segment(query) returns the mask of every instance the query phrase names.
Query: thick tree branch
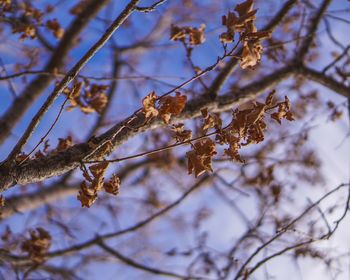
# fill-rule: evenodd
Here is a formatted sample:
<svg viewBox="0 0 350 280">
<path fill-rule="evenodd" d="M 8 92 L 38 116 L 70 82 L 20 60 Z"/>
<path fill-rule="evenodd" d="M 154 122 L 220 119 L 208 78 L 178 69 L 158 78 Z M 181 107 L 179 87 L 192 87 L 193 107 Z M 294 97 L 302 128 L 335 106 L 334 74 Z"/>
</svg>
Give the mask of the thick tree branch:
<svg viewBox="0 0 350 280">
<path fill-rule="evenodd" d="M 299 74 L 306 78 L 318 83 L 343 96 L 347 98 L 350 98 L 350 87 L 346 85 L 323 73 L 310 68 L 306 66 L 302 66 L 298 68 L 298 70 Z"/>
<path fill-rule="evenodd" d="M 77 195 L 79 187 L 79 183 L 72 183 L 68 184 L 66 181 L 66 177 L 50 186 L 28 194 L 28 193 L 17 195 L 12 196 L 6 199 L 5 206 L 1 208 L 1 214 L 0 219 L 5 219 L 17 213 L 21 213 L 33 210 L 38 208 L 44 205 L 66 198 L 70 196 Z M 157 164 L 157 159 L 149 157 L 143 160 L 127 165 L 121 169 L 116 171 L 121 181 L 140 168 L 144 168 L 153 164 Z"/>
<path fill-rule="evenodd" d="M 26 184 L 41 181 L 47 178 L 61 175 L 79 166 L 84 159 L 94 160 L 93 149 L 86 143 L 82 143 L 74 146 L 61 153 L 44 158 L 31 160 L 17 167 L 9 168 L 4 165 L 0 167 L 0 187 L 2 191 L 16 184 Z M 206 107 L 212 112 L 221 112 L 229 110 L 234 106 L 255 98 L 269 88 L 273 87 L 283 80 L 290 76 L 296 68 L 290 67 L 285 67 L 265 77 L 258 81 L 248 85 L 236 92 L 231 92 L 223 96 L 219 96 L 216 100 L 212 100 L 205 94 L 201 95 L 189 102 L 185 109 L 176 121 L 189 119 L 201 115 L 200 110 Z M 149 129 L 153 129 L 165 125 L 162 121 L 158 119 L 145 123 L 143 112 L 136 115 L 136 118 L 134 114 L 124 121 L 116 125 L 94 140 L 99 144 L 111 141 L 115 147 L 120 145 L 132 137 Z"/>
</svg>

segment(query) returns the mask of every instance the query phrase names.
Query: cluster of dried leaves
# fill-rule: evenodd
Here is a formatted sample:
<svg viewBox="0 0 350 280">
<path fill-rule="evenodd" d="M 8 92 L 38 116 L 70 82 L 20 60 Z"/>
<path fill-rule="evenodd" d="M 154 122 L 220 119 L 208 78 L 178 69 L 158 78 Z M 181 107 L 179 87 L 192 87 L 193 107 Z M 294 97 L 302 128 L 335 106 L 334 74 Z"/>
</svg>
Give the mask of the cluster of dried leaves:
<svg viewBox="0 0 350 280">
<path fill-rule="evenodd" d="M 222 17 L 222 24 L 226 27 L 226 31 L 220 35 L 220 41 L 225 44 L 232 43 L 237 32 L 239 35 L 239 41 L 243 42 L 243 48 L 240 65 L 242 69 L 254 67 L 261 59 L 263 48 L 260 42 L 264 39 L 270 38 L 272 32 L 268 31 L 257 31 L 255 24 L 257 9 L 253 9 L 253 0 L 247 0 L 242 3 L 235 6 L 234 12 L 230 12 Z M 170 39 L 176 41 L 180 41 L 185 44 L 188 54 L 190 55 L 192 48 L 187 46 L 193 46 L 201 44 L 205 41 L 205 24 L 201 24 L 200 28 L 190 27 L 179 27 L 175 25 L 171 25 L 171 32 Z"/>
<path fill-rule="evenodd" d="M 53 33 L 54 37 L 58 39 L 62 38 L 64 31 L 57 19 L 52 19 L 44 21 L 43 20 L 44 15 L 49 14 L 53 9 L 53 7 L 49 5 L 43 10 L 38 9 L 33 6 L 30 2 L 20 3 L 15 4 L 10 0 L 0 0 L 0 14 L 9 20 L 12 24 L 12 33 L 20 33 L 20 40 L 23 40 L 27 38 L 33 39 L 37 39 L 37 28 L 44 27 Z M 11 13 L 18 13 L 19 10 L 20 16 L 17 15 L 15 20 Z"/>
<path fill-rule="evenodd" d="M 256 144 L 264 140 L 264 133 L 267 127 L 265 120 L 265 115 L 271 112 L 270 117 L 281 125 L 282 118 L 290 121 L 294 120 L 289 99 L 286 96 L 284 101 L 276 102 L 274 100 L 275 91 L 272 91 L 267 97 L 264 103 L 256 102 L 252 102 L 248 108 L 241 110 L 237 109 L 233 112 L 230 124 L 223 128 L 221 117 L 217 114 L 210 114 L 206 108 L 202 110 L 203 123 L 202 130 L 205 134 L 198 142 L 192 143 L 192 131 L 185 128 L 183 123 L 176 124 L 170 127 L 174 133 L 174 138 L 177 143 L 191 144 L 192 150 L 187 153 L 188 163 L 188 174 L 195 173 L 195 178 L 207 171 L 212 171 L 212 157 L 217 154 L 215 142 L 208 137 L 206 133 L 210 129 L 214 128 L 215 140 L 218 145 L 228 145 L 228 148 L 224 149 L 224 154 L 228 156 L 233 160 L 243 163 L 244 162 L 240 156 L 239 151 L 242 146 L 246 146 L 250 144 Z M 151 118 L 160 116 L 164 122 L 168 124 L 172 115 L 179 115 L 183 109 L 186 103 L 186 97 L 177 93 L 175 97 L 166 96 L 159 99 L 153 91 L 143 99 L 143 111 L 147 120 Z M 158 99 L 159 105 L 155 105 Z"/>
<path fill-rule="evenodd" d="M 177 116 L 181 113 L 185 106 L 187 99 L 186 95 L 182 95 L 178 91 L 175 96 L 166 96 L 159 98 L 155 92 L 151 92 L 142 100 L 143 106 L 143 111 L 145 115 L 146 121 L 154 117 L 160 117 L 167 125 L 170 121 L 172 115 Z"/>
<path fill-rule="evenodd" d="M 37 228 L 35 232 L 35 230 L 31 230 L 30 233 L 30 238 L 24 241 L 21 245 L 21 250 L 24 252 L 28 253 L 29 257 L 34 263 L 39 264 L 44 262 L 45 261 L 45 257 L 48 251 L 51 244 L 51 237 L 49 233 L 45 230 L 42 228 Z"/>
<path fill-rule="evenodd" d="M 263 49 L 262 45 L 260 43 L 261 40 L 268 38 L 272 35 L 270 31 L 257 31 L 257 29 L 254 22 L 256 18 L 257 9 L 253 10 L 253 0 L 247 0 L 240 4 L 236 5 L 235 10 L 237 14 L 233 12 L 229 12 L 227 16 L 222 16 L 222 24 L 226 27 L 227 31 L 220 35 L 220 40 L 224 43 L 230 43 L 234 41 L 234 36 L 237 31 L 240 35 L 240 40 L 243 41 L 243 51 L 241 57 L 241 61 L 240 66 L 244 69 L 248 67 L 253 67 L 260 61 Z"/>
<path fill-rule="evenodd" d="M 105 92 L 108 88 L 108 86 L 104 85 L 95 84 L 91 84 L 87 81 L 83 82 L 78 82 L 72 88 L 67 87 L 64 91 L 64 95 L 65 93 L 70 102 L 70 106 L 66 109 L 69 111 L 75 108 L 79 108 L 82 112 L 87 114 L 96 112 L 101 113 L 105 107 L 108 101 L 108 98 Z"/>
<path fill-rule="evenodd" d="M 113 174 L 109 181 L 107 182 L 104 181 L 104 176 L 109 164 L 108 161 L 89 166 L 89 172 L 86 168 L 82 168 L 84 179 L 86 180 L 81 183 L 79 193 L 77 197 L 81 203 L 83 207 L 90 207 L 96 200 L 98 196 L 98 192 L 103 189 L 108 193 L 115 195 L 119 194 L 120 184 L 120 180 L 117 175 Z"/>
<path fill-rule="evenodd" d="M 246 146 L 250 144 L 256 144 L 264 140 L 264 133 L 267 127 L 265 120 L 265 115 L 271 111 L 277 108 L 277 112 L 271 113 L 270 117 L 280 124 L 282 119 L 290 121 L 294 120 L 293 116 L 290 110 L 291 106 L 287 96 L 283 102 L 273 102 L 275 91 L 272 91 L 266 98 L 265 103 L 253 102 L 249 108 L 242 110 L 237 109 L 233 112 L 232 119 L 229 125 L 223 128 L 222 121 L 218 115 L 210 115 L 207 110 L 203 110 L 202 114 L 204 118 L 202 129 L 206 131 L 211 128 L 215 129 L 214 133 L 216 134 L 215 140 L 218 145 L 228 145 L 228 148 L 224 149 L 224 154 L 228 156 L 233 160 L 244 163 L 239 153 L 242 146 Z M 194 173 L 196 177 L 207 171 L 212 171 L 211 159 L 216 153 L 216 147 L 214 141 L 207 137 L 193 144 L 191 142 L 192 150 L 187 153 L 188 161 L 188 174 Z"/>
<path fill-rule="evenodd" d="M 202 25 L 198 28 L 192 27 L 179 27 L 175 25 L 171 25 L 171 32 L 170 39 L 174 41 L 179 41 L 183 42 L 187 45 L 195 46 L 196 45 L 202 44 L 205 40 L 205 35 L 204 31 L 206 26 L 204 25 L 206 24 L 200 24 Z"/>
</svg>

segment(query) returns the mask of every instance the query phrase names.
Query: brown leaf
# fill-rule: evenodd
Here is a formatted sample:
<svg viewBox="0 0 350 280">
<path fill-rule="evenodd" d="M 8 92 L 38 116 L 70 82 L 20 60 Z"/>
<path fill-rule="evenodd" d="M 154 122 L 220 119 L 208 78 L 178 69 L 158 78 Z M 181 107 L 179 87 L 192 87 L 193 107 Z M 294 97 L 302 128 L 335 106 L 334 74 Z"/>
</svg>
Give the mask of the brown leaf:
<svg viewBox="0 0 350 280">
<path fill-rule="evenodd" d="M 204 25 L 206 24 L 201 24 L 200 28 L 191 28 L 189 32 L 189 44 L 192 45 L 197 45 L 202 44 L 205 40 L 205 36 L 204 31 L 206 26 Z"/>
<path fill-rule="evenodd" d="M 220 130 L 222 126 L 222 121 L 219 115 L 217 114 L 209 114 L 208 110 L 209 109 L 205 108 L 201 110 L 202 116 L 204 118 L 204 122 L 202 128 L 205 133 L 208 129 L 215 127 L 215 129 Z"/>
<path fill-rule="evenodd" d="M 64 33 L 64 29 L 62 28 L 56 18 L 52 20 L 48 20 L 46 23 L 46 27 L 53 32 L 54 36 L 58 39 L 61 39 L 63 37 Z"/>
<path fill-rule="evenodd" d="M 229 144 L 229 148 L 224 150 L 224 154 L 228 156 L 233 160 L 243 163 L 244 163 L 244 159 L 243 161 L 239 154 L 239 150 L 241 146 L 240 143 L 240 139 L 237 137 L 232 136 L 231 136 L 229 141 L 228 139 Z"/>
<path fill-rule="evenodd" d="M 79 194 L 78 194 L 77 198 L 81 203 L 82 207 L 86 207 L 90 208 L 91 205 L 96 201 L 97 197 L 97 192 L 90 188 L 89 189 L 85 182 L 81 182 L 83 183 L 80 186 Z"/>
<path fill-rule="evenodd" d="M 59 142 L 55 150 L 56 152 L 60 152 L 65 150 L 72 146 L 73 144 L 72 138 L 73 137 L 69 136 L 66 138 L 58 138 Z"/>
<path fill-rule="evenodd" d="M 44 262 L 45 261 L 45 257 L 51 244 L 51 237 L 49 233 L 45 230 L 42 228 L 37 228 L 36 231 L 32 230 L 31 232 L 30 230 L 30 239 L 27 240 L 22 243 L 21 247 L 22 251 L 26 252 L 29 254 L 29 258 L 35 263 L 39 264 Z"/>
<path fill-rule="evenodd" d="M 94 96 L 89 103 L 92 108 L 97 112 L 101 114 L 103 111 L 103 110 L 107 104 L 108 103 L 108 99 L 107 95 L 103 93 L 99 93 Z"/>
<path fill-rule="evenodd" d="M 158 97 L 157 96 L 153 90 L 152 92 L 147 95 L 143 100 L 142 102 L 143 104 L 143 110 L 145 114 L 145 118 L 148 119 L 158 116 L 158 112 L 159 113 L 155 106 L 155 103 Z"/>
<path fill-rule="evenodd" d="M 106 162 L 103 162 L 90 166 L 89 169 L 91 173 L 94 177 L 95 179 L 99 179 L 103 178 L 104 175 L 108 167 L 109 163 L 110 162 L 104 161 Z"/>
<path fill-rule="evenodd" d="M 202 25 L 198 28 L 190 27 L 179 27 L 175 25 L 171 25 L 171 32 L 170 39 L 174 41 L 177 41 L 188 42 L 189 45 L 197 45 L 202 44 L 205 40 L 205 35 L 204 31 L 206 26 L 204 25 L 206 24 L 200 24 Z M 187 41 L 185 40 L 188 39 Z"/>
<path fill-rule="evenodd" d="M 185 95 L 181 95 L 178 91 L 174 97 L 170 96 L 166 96 L 160 99 L 159 102 L 160 103 L 159 110 L 159 114 L 165 123 L 169 123 L 170 119 L 172 115 L 178 116 L 182 111 L 184 108 L 186 104 L 187 98 Z"/>
<path fill-rule="evenodd" d="M 191 139 L 192 137 L 192 131 L 190 130 L 186 130 L 184 129 L 184 125 L 183 123 L 179 123 L 179 124 L 174 125 L 173 124 L 172 129 L 175 133 L 175 138 L 176 142 L 185 142 Z"/>
<path fill-rule="evenodd" d="M 195 173 L 195 177 L 197 177 L 204 173 L 206 171 L 211 171 L 212 173 L 211 161 L 212 155 L 213 157 L 216 153 L 216 149 L 215 144 L 210 138 L 205 138 L 193 144 L 193 150 L 188 152 L 187 151 L 188 163 L 188 173 L 190 174 Z"/>
<path fill-rule="evenodd" d="M 275 120 L 280 124 L 281 124 L 281 121 L 283 118 L 288 120 L 289 121 L 293 121 L 295 120 L 293 116 L 292 112 L 290 112 L 291 104 L 287 96 L 285 96 L 285 101 L 283 102 L 278 103 L 278 112 L 271 114 L 271 118 Z"/>
<path fill-rule="evenodd" d="M 2 194 L 1 196 L 0 194 L 0 207 L 4 207 L 5 205 L 5 199 Z"/>
<path fill-rule="evenodd" d="M 249 12 L 252 11 L 253 5 L 253 0 L 247 0 L 242 3 L 237 5 L 236 6 L 234 10 L 238 12 L 240 16 L 244 16 L 245 15 Z"/>
<path fill-rule="evenodd" d="M 116 195 L 119 193 L 120 187 L 120 179 L 117 175 L 113 174 L 111 179 L 108 182 L 104 184 L 104 188 L 106 192 L 111 194 Z"/>
<path fill-rule="evenodd" d="M 243 51 L 241 56 L 241 60 L 240 65 L 242 69 L 245 69 L 249 67 L 253 67 L 260 61 L 263 49 L 263 48 L 260 43 L 256 43 L 244 42 Z"/>
</svg>

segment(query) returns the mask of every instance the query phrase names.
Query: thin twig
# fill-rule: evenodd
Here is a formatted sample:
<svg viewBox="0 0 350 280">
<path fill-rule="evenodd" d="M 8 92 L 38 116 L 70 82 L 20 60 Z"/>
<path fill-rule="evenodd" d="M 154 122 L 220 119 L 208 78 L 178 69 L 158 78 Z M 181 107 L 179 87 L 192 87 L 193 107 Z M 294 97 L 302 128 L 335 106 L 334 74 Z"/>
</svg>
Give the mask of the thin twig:
<svg viewBox="0 0 350 280">
<path fill-rule="evenodd" d="M 162 0 L 155 2 L 155 3 L 148 7 L 138 7 L 138 6 L 134 9 L 140 12 L 147 13 L 155 11 L 156 7 L 161 5 L 167 1 L 168 0 Z"/>
<path fill-rule="evenodd" d="M 204 278 L 192 277 L 177 274 L 172 272 L 162 270 L 152 267 L 150 267 L 135 261 L 132 259 L 123 255 L 119 252 L 117 250 L 113 249 L 105 244 L 101 238 L 98 238 L 97 245 L 105 251 L 112 255 L 125 264 L 134 268 L 153 274 L 168 277 L 180 279 L 202 279 Z"/>
</svg>

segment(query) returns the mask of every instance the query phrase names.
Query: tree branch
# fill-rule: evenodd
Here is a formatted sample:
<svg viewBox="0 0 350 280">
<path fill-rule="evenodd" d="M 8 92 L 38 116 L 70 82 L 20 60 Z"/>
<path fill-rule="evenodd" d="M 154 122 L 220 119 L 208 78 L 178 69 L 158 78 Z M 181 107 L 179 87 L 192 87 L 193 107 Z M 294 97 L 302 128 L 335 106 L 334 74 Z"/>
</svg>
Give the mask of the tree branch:
<svg viewBox="0 0 350 280">
<path fill-rule="evenodd" d="M 323 16 L 332 0 L 323 0 L 322 4 L 315 14 L 309 21 L 309 26 L 306 32 L 307 37 L 305 37 L 305 39 L 302 43 L 301 47 L 296 57 L 298 60 L 302 62 L 310 47 L 314 38 L 319 24 Z"/>
<path fill-rule="evenodd" d="M 312 69 L 306 66 L 300 66 L 298 69 L 298 73 L 304 77 L 320 84 L 341 95 L 347 98 L 350 98 L 350 87 L 344 84 L 321 72 Z"/>
<path fill-rule="evenodd" d="M 108 253 L 115 257 L 122 262 L 127 265 L 135 268 L 149 273 L 168 277 L 180 279 L 204 279 L 202 278 L 185 276 L 170 272 L 151 267 L 144 265 L 133 260 L 123 255 L 114 249 L 111 248 L 104 243 L 103 240 L 99 239 L 97 243 L 98 246 Z"/>
<path fill-rule="evenodd" d="M 59 95 L 64 89 L 78 74 L 81 70 L 87 63 L 105 44 L 110 38 L 113 34 L 122 24 L 129 16 L 134 10 L 139 0 L 131 0 L 125 8 L 106 31 L 101 37 L 84 55 L 72 68 L 56 87 L 33 118 L 29 125 L 20 139 L 9 155 L 7 159 L 7 164 L 11 164 L 27 142 L 42 118 Z"/>
<path fill-rule="evenodd" d="M 93 149 L 86 143 L 82 143 L 74 146 L 63 152 L 40 159 L 29 160 L 21 165 L 11 168 L 4 165 L 0 167 L 0 190 L 3 191 L 16 184 L 25 184 L 38 182 L 50 177 L 61 175 L 80 166 L 81 160 L 94 160 Z M 265 77 L 258 81 L 244 87 L 236 92 L 231 92 L 223 96 L 219 96 L 216 100 L 212 100 L 205 94 L 199 96 L 193 100 L 189 101 L 182 114 L 173 121 L 179 121 L 193 118 L 199 116 L 202 109 L 206 107 L 212 112 L 221 112 L 229 110 L 234 106 L 255 98 L 269 88 L 274 86 L 291 75 L 296 68 L 290 67 L 285 67 Z M 132 137 L 149 129 L 153 129 L 165 125 L 160 119 L 154 119 L 145 124 L 143 112 L 130 117 L 114 126 L 103 134 L 96 138 L 96 143 L 105 143 L 111 140 L 115 148 L 120 145 Z"/>
<path fill-rule="evenodd" d="M 74 245 L 65 249 L 55 251 L 48 253 L 46 257 L 49 259 L 66 255 L 98 245 L 99 240 L 108 240 L 126 234 L 136 231 L 145 226 L 149 224 L 158 218 L 164 215 L 174 208 L 180 204 L 189 196 L 195 191 L 204 185 L 210 178 L 210 176 L 206 175 L 197 181 L 185 192 L 177 199 L 159 211 L 145 219 L 139 222 L 134 225 L 122 230 L 115 232 L 109 233 L 92 238 L 86 241 L 79 244 Z M 7 260 L 11 262 L 19 263 L 24 264 L 31 262 L 29 258 L 25 256 L 11 255 L 5 252 L 0 250 L 0 259 Z"/>
<path fill-rule="evenodd" d="M 89 4 L 85 8 L 76 18 L 67 29 L 59 44 L 53 53 L 49 61 L 44 68 L 44 72 L 52 73 L 55 69 L 60 70 L 64 64 L 66 56 L 76 43 L 78 37 L 81 32 L 100 10 L 107 4 L 109 0 L 91 0 Z M 0 144 L 4 142 L 17 122 L 22 118 L 25 113 L 40 94 L 49 86 L 50 82 L 54 79 L 55 75 L 40 75 L 26 86 L 22 93 L 14 102 L 4 115 L 0 118 Z"/>
</svg>

